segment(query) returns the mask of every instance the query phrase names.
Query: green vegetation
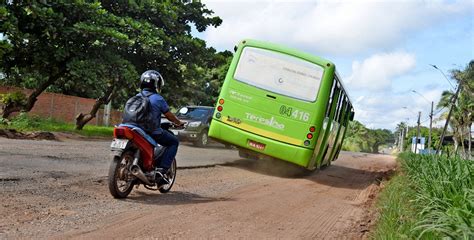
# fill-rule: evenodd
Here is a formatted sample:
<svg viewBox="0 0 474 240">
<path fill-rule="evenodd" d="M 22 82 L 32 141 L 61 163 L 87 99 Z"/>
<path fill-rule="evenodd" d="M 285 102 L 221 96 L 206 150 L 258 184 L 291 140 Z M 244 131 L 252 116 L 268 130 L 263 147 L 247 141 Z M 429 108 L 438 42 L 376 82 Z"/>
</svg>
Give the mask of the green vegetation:
<svg viewBox="0 0 474 240">
<path fill-rule="evenodd" d="M 79 134 L 84 136 L 93 137 L 112 137 L 113 133 L 113 127 L 107 127 L 90 125 L 86 126 L 83 130 L 75 130 L 75 125 L 73 124 L 63 122 L 52 119 L 44 119 L 37 116 L 29 116 L 25 113 L 20 113 L 19 115 L 11 119 L 10 121 L 0 118 L 0 128 L 7 129 L 14 129 L 21 132 L 26 131 L 38 131 L 61 132 L 72 133 Z"/>
<path fill-rule="evenodd" d="M 413 239 L 417 238 L 424 239 L 470 239 L 474 238 L 474 161 L 457 158 L 450 158 L 428 155 L 417 155 L 404 153 L 399 156 L 401 163 L 401 174 L 388 183 L 381 195 L 378 203 L 381 214 L 373 235 L 373 239 Z"/>
<path fill-rule="evenodd" d="M 435 124 L 438 121 L 445 122 L 449 111 L 452 105 L 452 113 L 449 122 L 450 129 L 448 129 L 444 136 L 452 136 L 453 144 L 447 144 L 444 141 L 441 151 L 449 156 L 452 155 L 458 155 L 466 159 L 472 158 L 472 150 L 470 146 L 472 141 L 470 131 L 474 118 L 474 60 L 472 60 L 463 70 L 455 69 L 450 71 L 450 78 L 454 80 L 458 84 L 459 92 L 458 96 L 454 104 L 453 103 L 455 94 L 454 89 L 448 90 L 443 92 L 440 100 L 437 105 L 438 111 L 444 111 L 440 117 L 434 120 Z M 398 147 L 400 147 L 400 137 L 403 133 L 403 152 L 410 148 L 411 142 L 411 138 L 416 136 L 418 131 L 416 126 L 408 127 L 406 122 L 400 122 L 396 127 L 394 134 L 397 137 Z M 430 147 L 428 144 L 429 128 L 420 126 L 420 136 L 425 137 L 426 141 L 425 149 L 430 148 L 436 150 L 440 143 L 440 137 L 444 129 L 433 127 L 431 133 L 432 139 Z"/>
<path fill-rule="evenodd" d="M 404 139 L 403 140 L 403 150 L 406 151 L 411 148 L 412 141 L 412 137 L 416 137 L 418 131 L 416 126 L 408 127 L 408 133 L 406 132 L 407 126 L 405 122 L 402 122 L 397 125 L 394 134 L 396 137 L 397 142 L 397 146 L 399 147 L 400 133 L 403 132 Z M 441 134 L 443 129 L 434 127 L 432 129 L 432 137 L 431 146 L 428 146 L 429 127 L 420 126 L 420 136 L 425 138 L 425 149 L 431 148 L 435 150 L 439 143 Z M 443 148 L 442 151 L 449 151 L 449 148 Z"/>
<path fill-rule="evenodd" d="M 361 152 L 378 153 L 380 147 L 386 144 L 394 142 L 394 137 L 390 130 L 384 129 L 370 129 L 366 128 L 363 124 L 357 121 L 351 121 L 349 124 L 345 139 L 343 143 L 342 150 L 349 151 L 357 152 Z"/>
<path fill-rule="evenodd" d="M 177 107 L 183 104 L 198 104 L 202 102 L 215 102 L 216 92 L 223 81 L 222 70 L 228 63 L 230 52 L 217 53 L 214 48 L 207 47 L 205 41 L 191 35 L 193 27 L 200 32 L 205 31 L 208 26 L 217 27 L 223 21 L 199 1 L 103 1 L 33 1 L 26 3 L 22 1 L 8 1 L 0 6 L 0 85 L 6 85 L 32 89 L 25 101 L 11 102 L 0 108 L 0 115 L 7 119 L 11 113 L 31 111 L 39 95 L 44 91 L 51 91 L 76 96 L 96 99 L 96 105 L 88 112 L 79 114 L 76 120 L 76 126 L 79 130 L 89 121 L 94 118 L 100 106 L 111 101 L 114 108 L 120 108 L 130 96 L 136 94 L 140 74 L 147 69 L 157 69 L 164 75 L 166 86 L 162 93 L 170 105 Z"/>
<path fill-rule="evenodd" d="M 454 143 L 454 152 L 459 154 L 465 158 L 470 158 L 472 153 L 470 146 L 472 141 L 470 132 L 474 119 L 474 59 L 462 70 L 451 70 L 450 74 L 457 83 L 458 84 L 459 92 L 457 99 L 453 106 L 452 116 L 449 120 L 450 127 L 454 131 L 452 132 Z M 443 92 L 440 100 L 436 108 L 450 108 L 452 104 L 452 100 L 455 93 L 449 90 Z M 446 119 L 447 113 L 442 116 Z M 457 148 L 461 145 L 461 149 Z M 464 146 L 468 144 L 468 147 Z"/>
</svg>

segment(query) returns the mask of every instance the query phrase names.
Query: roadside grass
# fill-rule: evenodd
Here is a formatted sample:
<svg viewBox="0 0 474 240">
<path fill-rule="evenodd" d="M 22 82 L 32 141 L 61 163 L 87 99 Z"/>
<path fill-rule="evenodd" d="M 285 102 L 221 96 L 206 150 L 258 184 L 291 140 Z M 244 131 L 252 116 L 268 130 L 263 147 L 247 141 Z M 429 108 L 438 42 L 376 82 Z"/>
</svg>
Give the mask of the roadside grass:
<svg viewBox="0 0 474 240">
<path fill-rule="evenodd" d="M 38 131 L 61 132 L 78 134 L 80 135 L 90 137 L 111 137 L 113 134 L 113 127 L 108 127 L 91 125 L 87 125 L 81 130 L 75 130 L 75 124 L 67 123 L 53 119 L 47 119 L 41 118 L 37 116 L 29 116 L 26 114 L 22 113 L 7 122 L 9 123 L 0 124 L 0 128 L 7 129 L 5 128 L 14 129 L 20 131 Z"/>
<path fill-rule="evenodd" d="M 378 200 L 378 207 L 380 214 L 375 228 L 372 234 L 372 239 L 474 239 L 474 161 L 460 159 L 434 156 L 403 153 L 398 156 L 401 163 L 401 172 L 387 183 Z"/>
</svg>

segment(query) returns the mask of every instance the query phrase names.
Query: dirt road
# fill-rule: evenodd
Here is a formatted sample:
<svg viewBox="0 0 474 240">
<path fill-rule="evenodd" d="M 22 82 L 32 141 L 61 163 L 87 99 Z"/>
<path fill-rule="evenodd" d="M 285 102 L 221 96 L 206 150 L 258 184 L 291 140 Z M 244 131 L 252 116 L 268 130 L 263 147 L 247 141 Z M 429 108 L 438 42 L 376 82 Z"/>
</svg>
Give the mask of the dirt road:
<svg viewBox="0 0 474 240">
<path fill-rule="evenodd" d="M 198 239 L 264 239 L 272 238 L 289 239 L 360 239 L 365 237 L 373 220 L 373 200 L 380 188 L 379 183 L 395 168 L 396 162 L 391 156 L 348 153 L 342 153 L 339 159 L 326 169 L 307 174 L 303 174 L 291 165 L 281 162 L 244 160 L 239 158 L 236 152 L 216 145 L 208 149 L 198 149 L 184 143 L 180 148 L 178 158 L 181 167 L 178 171 L 177 182 L 170 193 L 162 194 L 141 188 L 135 189 L 126 200 L 116 200 L 110 196 L 106 182 L 109 162 L 108 141 L 39 141 L 0 139 L 0 239 L 35 238 L 54 238 L 108 239 L 112 238 L 141 239 L 145 238 Z"/>
</svg>

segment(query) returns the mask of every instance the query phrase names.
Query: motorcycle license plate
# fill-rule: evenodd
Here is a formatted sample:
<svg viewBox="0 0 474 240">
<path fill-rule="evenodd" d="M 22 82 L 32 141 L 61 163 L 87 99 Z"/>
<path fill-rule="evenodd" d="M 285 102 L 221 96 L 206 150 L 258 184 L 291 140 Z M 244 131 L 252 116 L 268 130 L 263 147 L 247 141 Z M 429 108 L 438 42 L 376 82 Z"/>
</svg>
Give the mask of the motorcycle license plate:
<svg viewBox="0 0 474 240">
<path fill-rule="evenodd" d="M 111 144 L 111 148 L 114 148 L 125 149 L 126 146 L 129 140 L 127 139 L 114 139 Z"/>
</svg>

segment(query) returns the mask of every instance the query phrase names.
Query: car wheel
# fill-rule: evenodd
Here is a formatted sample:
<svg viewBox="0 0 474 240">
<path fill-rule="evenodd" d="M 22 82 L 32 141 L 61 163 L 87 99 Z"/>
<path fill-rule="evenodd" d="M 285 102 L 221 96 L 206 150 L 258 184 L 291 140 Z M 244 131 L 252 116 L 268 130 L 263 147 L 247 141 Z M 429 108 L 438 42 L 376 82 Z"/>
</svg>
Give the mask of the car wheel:
<svg viewBox="0 0 474 240">
<path fill-rule="evenodd" d="M 195 143 L 196 146 L 200 147 L 204 147 L 208 145 L 208 140 L 209 142 L 208 135 L 208 130 L 206 129 L 202 131 L 198 136 L 198 138 L 196 142 Z"/>
</svg>

